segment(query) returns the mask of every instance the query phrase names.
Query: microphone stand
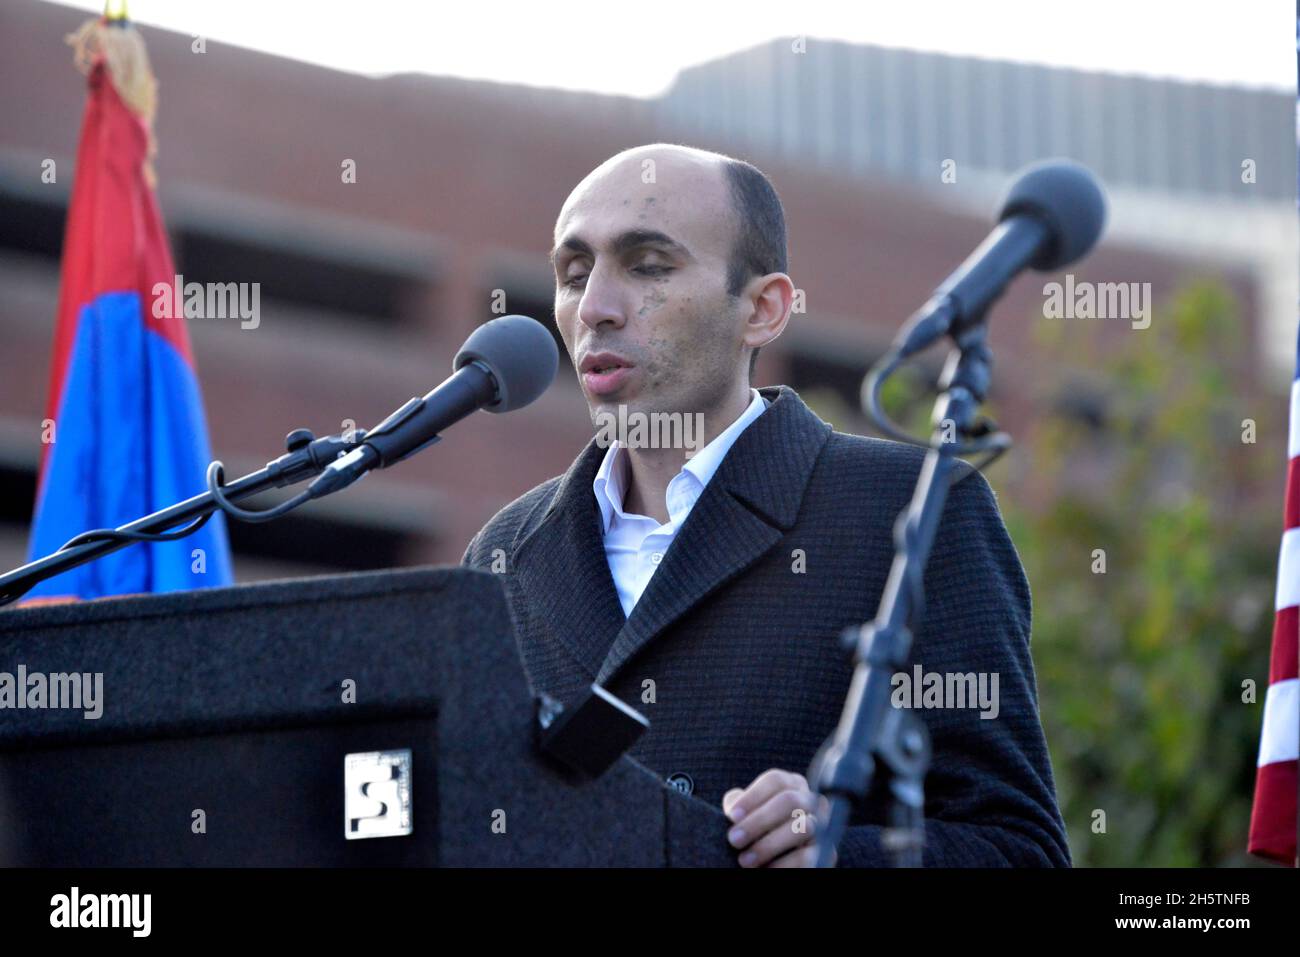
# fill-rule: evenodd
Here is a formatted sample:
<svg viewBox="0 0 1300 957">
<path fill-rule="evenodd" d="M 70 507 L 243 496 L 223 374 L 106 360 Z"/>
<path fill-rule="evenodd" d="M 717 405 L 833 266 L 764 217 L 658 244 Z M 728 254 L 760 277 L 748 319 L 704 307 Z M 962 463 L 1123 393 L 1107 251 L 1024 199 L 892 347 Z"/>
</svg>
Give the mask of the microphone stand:
<svg viewBox="0 0 1300 957">
<path fill-rule="evenodd" d="M 57 551 L 0 576 L 0 607 L 14 602 L 41 581 L 137 542 L 176 540 L 197 531 L 218 508 L 244 521 L 263 521 L 283 515 L 306 500 L 306 492 L 271 509 L 255 513 L 236 508 L 232 503 L 274 488 L 295 484 L 319 474 L 340 456 L 359 446 L 366 437 L 366 431 L 359 429 L 341 436 L 314 437 L 307 429 L 297 429 L 286 436 L 286 454 L 228 485 L 222 485 L 222 465 L 215 461 L 208 468 L 208 491 L 114 529 L 88 531 L 75 537 Z M 177 532 L 162 534 L 184 522 L 191 523 Z"/>
<path fill-rule="evenodd" d="M 903 363 L 903 354 L 895 348 L 871 370 L 864 385 L 864 408 L 887 435 L 928 448 L 910 505 L 900 515 L 894 529 L 896 554 L 874 621 L 846 629 L 841 639 L 854 660 L 854 671 L 840 723 L 815 755 L 808 774 L 810 786 L 829 801 L 831 811 L 816 833 L 816 866 L 832 867 L 854 803 L 878 796 L 886 800 L 890 811 L 882 842 L 897 867 L 921 867 L 924 841 L 924 778 L 930 759 L 930 740 L 924 723 L 909 710 L 894 708 L 890 703 L 892 676 L 906 667 L 912 644 L 911 624 L 919 618 L 923 605 L 922 579 L 959 454 L 989 453 L 976 467 L 981 469 L 1009 447 L 1010 438 L 977 413 L 989 387 L 991 355 L 986 342 L 986 328 L 982 316 L 954 334 L 955 347 L 948 355 L 932 417 L 933 433 L 926 444 L 896 428 L 879 407 L 880 385 Z"/>
</svg>

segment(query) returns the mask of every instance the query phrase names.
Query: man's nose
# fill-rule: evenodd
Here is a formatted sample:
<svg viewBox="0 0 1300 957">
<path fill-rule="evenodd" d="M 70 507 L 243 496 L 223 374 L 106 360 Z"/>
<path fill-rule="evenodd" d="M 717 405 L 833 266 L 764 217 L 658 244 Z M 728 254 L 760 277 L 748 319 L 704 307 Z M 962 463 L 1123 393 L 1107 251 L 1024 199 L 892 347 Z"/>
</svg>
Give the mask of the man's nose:
<svg viewBox="0 0 1300 957">
<path fill-rule="evenodd" d="M 588 275 L 578 307 L 578 319 L 594 331 L 604 324 L 609 324 L 613 328 L 621 328 L 625 321 L 621 290 L 618 282 L 596 266 Z"/>
</svg>

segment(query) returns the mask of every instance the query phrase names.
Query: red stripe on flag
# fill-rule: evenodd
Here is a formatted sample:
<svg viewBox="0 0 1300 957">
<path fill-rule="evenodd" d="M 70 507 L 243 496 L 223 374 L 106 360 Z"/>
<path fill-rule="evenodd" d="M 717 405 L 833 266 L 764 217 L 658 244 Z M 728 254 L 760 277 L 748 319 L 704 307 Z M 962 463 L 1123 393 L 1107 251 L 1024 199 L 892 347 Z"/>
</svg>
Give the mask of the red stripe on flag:
<svg viewBox="0 0 1300 957">
<path fill-rule="evenodd" d="M 1258 768 L 1248 850 L 1252 854 L 1278 861 L 1283 864 L 1294 865 L 1296 856 L 1297 786 L 1297 760 L 1271 763 Z"/>
<path fill-rule="evenodd" d="M 1275 625 L 1273 634 L 1269 683 L 1273 684 L 1283 680 L 1300 677 L 1298 673 L 1298 659 L 1300 643 L 1300 629 L 1297 624 L 1300 620 L 1300 610 L 1295 605 L 1279 611 L 1275 618 Z"/>
<path fill-rule="evenodd" d="M 157 318 L 151 314 L 152 290 L 156 283 L 173 284 L 175 271 L 152 187 L 146 181 L 144 168 L 148 155 L 148 131 L 145 123 L 124 104 L 102 60 L 91 68 L 88 78 L 89 95 L 84 114 L 65 235 L 50 384 L 46 402 L 46 418 L 57 421 L 81 310 L 99 295 L 110 292 L 137 292 L 145 306 L 142 321 L 170 342 L 190 366 L 194 364 L 188 333 L 183 317 Z M 50 444 L 42 444 L 40 478 L 43 483 Z"/>
</svg>

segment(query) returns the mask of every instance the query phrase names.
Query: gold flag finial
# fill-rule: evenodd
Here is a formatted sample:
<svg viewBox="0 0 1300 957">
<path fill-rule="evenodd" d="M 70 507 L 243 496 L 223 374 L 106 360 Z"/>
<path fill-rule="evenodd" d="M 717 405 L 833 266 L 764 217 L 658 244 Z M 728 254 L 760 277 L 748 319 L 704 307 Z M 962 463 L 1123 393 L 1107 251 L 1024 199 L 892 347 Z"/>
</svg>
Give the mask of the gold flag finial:
<svg viewBox="0 0 1300 957">
<path fill-rule="evenodd" d="M 153 125 L 157 107 L 157 80 L 151 69 L 142 36 L 128 19 L 125 0 L 119 0 L 117 13 L 113 12 L 114 2 L 105 4 L 105 15 L 87 20 L 65 39 L 74 49 L 74 63 L 81 72 L 88 74 L 102 61 L 118 94 L 126 106 L 142 120 L 148 133 L 149 142 L 145 164 L 145 176 L 152 186 L 154 181 L 152 159 L 156 153 Z"/>
</svg>

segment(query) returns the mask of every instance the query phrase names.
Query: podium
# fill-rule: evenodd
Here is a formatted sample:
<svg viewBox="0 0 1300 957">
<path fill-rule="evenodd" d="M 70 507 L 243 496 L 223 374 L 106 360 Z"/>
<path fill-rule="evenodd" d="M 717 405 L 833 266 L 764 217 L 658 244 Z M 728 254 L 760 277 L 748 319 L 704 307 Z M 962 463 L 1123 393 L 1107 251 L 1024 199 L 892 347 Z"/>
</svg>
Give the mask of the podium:
<svg viewBox="0 0 1300 957">
<path fill-rule="evenodd" d="M 0 683 L 0 725 L 0 864 L 7 866 L 454 866 L 736 866 L 721 811 L 671 788 L 654 772 L 625 755 L 594 780 L 581 779 L 544 755 L 535 744 L 536 707 L 520 662 L 503 589 L 492 573 L 460 568 L 429 568 L 304 579 L 198 591 L 0 610 Z M 368 830 L 398 828 L 404 821 L 410 833 L 362 837 Z"/>
</svg>

